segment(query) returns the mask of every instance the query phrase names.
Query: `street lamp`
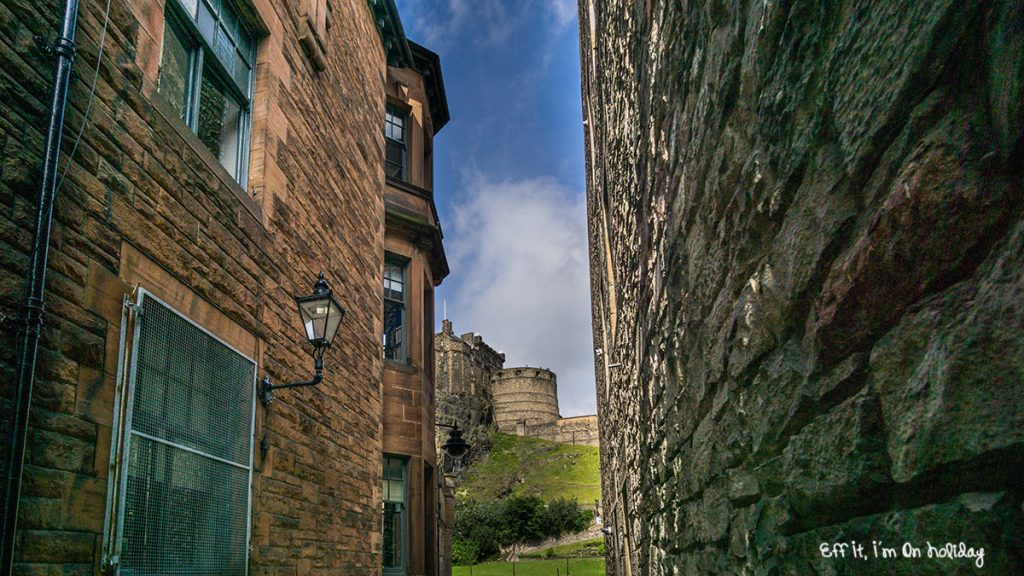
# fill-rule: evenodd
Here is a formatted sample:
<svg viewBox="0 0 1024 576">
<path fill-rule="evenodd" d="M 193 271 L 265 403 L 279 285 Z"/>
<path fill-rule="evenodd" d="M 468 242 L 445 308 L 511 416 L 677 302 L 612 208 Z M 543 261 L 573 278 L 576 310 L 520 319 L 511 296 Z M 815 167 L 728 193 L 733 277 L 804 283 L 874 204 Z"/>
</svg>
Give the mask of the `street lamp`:
<svg viewBox="0 0 1024 576">
<path fill-rule="evenodd" d="M 456 423 L 451 429 L 448 440 L 442 447 L 447 456 L 456 460 L 460 460 L 470 449 L 470 445 L 463 439 L 461 431 Z"/>
<path fill-rule="evenodd" d="M 446 428 L 450 430 L 448 439 L 442 447 L 442 449 L 449 458 L 458 461 L 468 452 L 470 446 L 462 436 L 462 432 L 457 423 L 454 425 L 449 425 L 435 422 L 435 425 Z"/>
<path fill-rule="evenodd" d="M 267 376 L 262 379 L 259 390 L 260 398 L 264 405 L 268 405 L 273 399 L 272 390 L 318 385 L 323 380 L 323 352 L 331 345 L 346 311 L 335 298 L 321 271 L 313 287 L 313 293 L 307 296 L 294 297 L 307 339 L 314 349 L 313 353 L 315 374 L 310 380 L 274 385 Z"/>
</svg>

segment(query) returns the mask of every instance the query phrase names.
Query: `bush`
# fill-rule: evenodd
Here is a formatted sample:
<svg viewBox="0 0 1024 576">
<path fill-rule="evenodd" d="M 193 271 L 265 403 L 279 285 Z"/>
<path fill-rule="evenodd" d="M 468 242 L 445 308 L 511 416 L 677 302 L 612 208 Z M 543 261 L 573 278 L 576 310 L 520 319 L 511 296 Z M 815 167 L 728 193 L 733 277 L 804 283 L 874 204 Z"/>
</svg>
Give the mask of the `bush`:
<svg viewBox="0 0 1024 576">
<path fill-rule="evenodd" d="M 452 564 L 460 566 L 475 565 L 479 559 L 479 549 L 476 541 L 472 540 L 455 539 L 452 544 Z"/>
<path fill-rule="evenodd" d="M 564 534 L 576 533 L 586 530 L 593 518 L 593 512 L 589 510 L 583 510 L 575 500 L 559 498 L 549 503 L 544 511 L 544 515 L 542 523 L 545 527 L 546 536 L 558 537 Z"/>
<path fill-rule="evenodd" d="M 604 542 L 603 542 L 599 544 L 598 549 L 598 554 L 604 556 L 606 553 L 606 546 Z"/>
<path fill-rule="evenodd" d="M 458 540 L 475 543 L 477 560 L 487 559 L 498 555 L 500 546 L 511 543 L 512 539 L 506 520 L 504 502 L 500 501 L 477 503 L 472 502 L 460 503 L 456 506 L 455 525 L 453 532 L 453 541 Z"/>
<path fill-rule="evenodd" d="M 549 537 L 558 537 L 564 534 L 581 532 L 588 527 L 593 517 L 593 511 L 583 510 L 575 500 L 557 499 L 545 505 L 538 496 L 514 496 L 507 499 L 482 503 L 470 502 L 461 502 L 456 506 L 455 525 L 453 532 L 453 558 L 455 554 L 455 542 L 461 541 L 465 547 L 472 543 L 475 547 L 472 551 L 474 561 L 485 560 L 496 556 L 500 552 L 500 547 L 540 540 Z M 465 554 L 471 553 L 467 547 Z"/>
</svg>

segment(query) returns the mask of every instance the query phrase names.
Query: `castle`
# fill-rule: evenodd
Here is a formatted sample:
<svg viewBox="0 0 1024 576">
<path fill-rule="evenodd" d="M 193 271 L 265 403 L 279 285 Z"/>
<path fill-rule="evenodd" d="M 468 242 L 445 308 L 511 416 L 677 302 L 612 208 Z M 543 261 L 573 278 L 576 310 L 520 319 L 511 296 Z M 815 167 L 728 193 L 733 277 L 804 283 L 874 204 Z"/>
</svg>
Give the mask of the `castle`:
<svg viewBox="0 0 1024 576">
<path fill-rule="evenodd" d="M 505 356 L 485 343 L 480 335 L 470 332 L 457 337 L 449 320 L 442 320 L 442 331 L 434 337 L 437 411 L 439 416 L 455 421 L 466 430 L 471 443 L 493 424 L 500 432 L 543 439 L 561 443 L 597 446 L 599 439 L 596 415 L 561 418 L 559 410 L 557 391 L 557 378 L 554 372 L 543 368 L 525 367 L 504 367 Z"/>
</svg>

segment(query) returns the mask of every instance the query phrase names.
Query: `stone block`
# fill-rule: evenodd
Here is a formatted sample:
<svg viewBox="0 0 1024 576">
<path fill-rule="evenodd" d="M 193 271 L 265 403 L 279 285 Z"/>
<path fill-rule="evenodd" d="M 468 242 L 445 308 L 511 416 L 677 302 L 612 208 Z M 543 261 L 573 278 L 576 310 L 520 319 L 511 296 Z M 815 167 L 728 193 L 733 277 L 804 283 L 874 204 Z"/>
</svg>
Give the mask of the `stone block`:
<svg viewBox="0 0 1024 576">
<path fill-rule="evenodd" d="M 54 530 L 26 530 L 21 533 L 21 544 L 18 551 L 21 562 L 34 562 L 59 564 L 74 563 L 93 563 L 97 535 L 89 533 Z"/>
</svg>

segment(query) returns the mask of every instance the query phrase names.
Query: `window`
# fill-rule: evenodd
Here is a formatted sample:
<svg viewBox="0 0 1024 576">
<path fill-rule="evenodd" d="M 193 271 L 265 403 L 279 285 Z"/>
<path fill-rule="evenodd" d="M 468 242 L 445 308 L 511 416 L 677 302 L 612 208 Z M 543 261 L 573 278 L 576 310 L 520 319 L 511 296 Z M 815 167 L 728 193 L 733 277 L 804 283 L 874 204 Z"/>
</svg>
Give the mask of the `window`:
<svg viewBox="0 0 1024 576">
<path fill-rule="evenodd" d="M 406 320 L 405 322 L 406 272 L 407 264 L 402 261 L 389 257 L 385 259 L 384 282 L 384 324 L 383 347 L 385 359 L 405 363 L 407 359 L 405 344 Z"/>
<path fill-rule="evenodd" d="M 404 180 L 408 179 L 406 135 L 407 114 L 389 105 L 386 110 L 384 135 L 386 140 L 385 171 L 386 176 Z"/>
<path fill-rule="evenodd" d="M 134 333 L 120 449 L 119 465 L 114 508 L 115 525 L 108 527 L 112 548 L 107 558 L 117 558 L 121 575 L 211 574 L 244 576 L 247 572 L 250 518 L 253 430 L 255 410 L 255 363 L 145 292 L 141 291 Z"/>
<path fill-rule="evenodd" d="M 242 22 L 231 0 L 167 0 L 165 12 L 165 29 L 158 83 L 158 90 L 177 112 L 184 123 L 191 129 L 231 175 L 244 187 L 247 179 L 248 151 L 252 73 L 254 61 L 254 38 Z"/>
<path fill-rule="evenodd" d="M 383 543 L 382 548 L 383 560 L 382 564 L 385 573 L 396 574 L 404 573 L 406 567 L 407 543 L 406 539 L 407 525 L 407 460 L 404 456 L 384 455 L 382 495 L 383 501 L 383 517 L 382 521 Z"/>
</svg>

